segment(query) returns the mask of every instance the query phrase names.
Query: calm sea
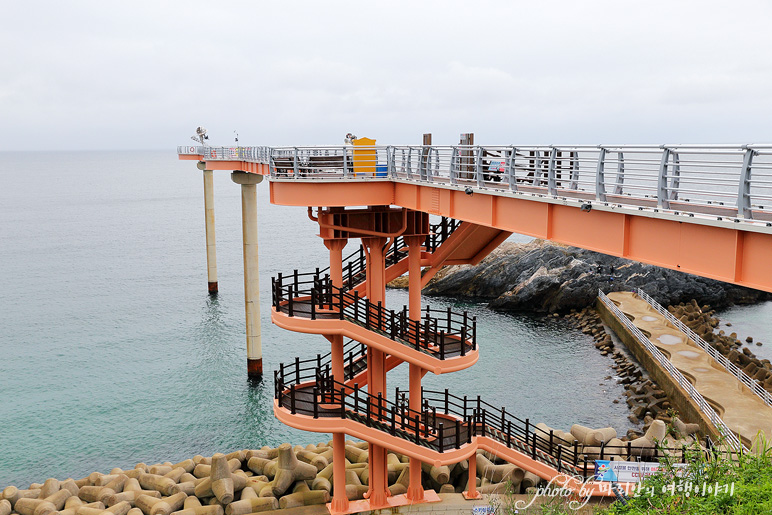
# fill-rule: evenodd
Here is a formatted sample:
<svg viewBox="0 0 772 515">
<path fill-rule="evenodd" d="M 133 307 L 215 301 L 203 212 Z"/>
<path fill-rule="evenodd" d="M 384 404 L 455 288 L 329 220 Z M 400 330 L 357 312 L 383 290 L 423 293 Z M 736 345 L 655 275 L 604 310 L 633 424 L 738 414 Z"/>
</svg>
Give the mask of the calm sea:
<svg viewBox="0 0 772 515">
<path fill-rule="evenodd" d="M 270 324 L 270 277 L 278 272 L 325 266 L 326 251 L 304 209 L 270 205 L 267 182 L 258 187 L 262 315 L 266 381 L 252 386 L 246 378 L 239 186 L 232 183 L 227 172 L 215 172 L 215 196 L 220 294 L 214 298 L 206 293 L 206 275 L 202 175 L 193 162 L 179 162 L 173 152 L 0 153 L 0 264 L 2 291 L 0 295 L 0 488 L 11 484 L 22 486 L 51 477 L 79 477 L 116 467 L 129 468 L 138 462 L 175 461 L 202 454 L 290 442 L 296 445 L 328 440 L 327 436 L 294 431 L 278 422 L 272 414 L 273 370 L 279 363 L 329 350 L 324 337 L 287 332 Z M 472 369 L 438 378 L 427 374 L 424 384 L 432 388 L 447 387 L 460 394 L 477 395 L 518 415 L 566 429 L 574 422 L 594 426 L 611 425 L 623 432 L 630 426 L 624 402 L 613 404 L 624 392 L 611 378 L 610 361 L 595 350 L 591 340 L 558 319 L 493 313 L 481 305 L 425 298 L 432 306 L 463 308 L 477 316 L 481 358 Z M 734 309 L 731 315 L 748 323 L 769 320 L 770 306 Z M 389 374 L 389 388 L 407 383 L 405 365 Z M 751 334 L 772 344 L 770 325 L 759 322 Z M 407 302 L 406 292 L 388 290 L 388 303 L 397 307 Z"/>
</svg>

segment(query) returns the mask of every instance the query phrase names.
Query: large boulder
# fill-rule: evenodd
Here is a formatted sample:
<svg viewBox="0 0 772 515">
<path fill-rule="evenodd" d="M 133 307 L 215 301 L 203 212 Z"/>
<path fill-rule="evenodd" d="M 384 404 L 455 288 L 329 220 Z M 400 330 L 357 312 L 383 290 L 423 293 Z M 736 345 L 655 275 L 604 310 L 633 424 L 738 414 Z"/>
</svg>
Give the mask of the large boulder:
<svg viewBox="0 0 772 515">
<path fill-rule="evenodd" d="M 586 307 L 596 299 L 598 289 L 608 292 L 641 288 L 663 305 L 675 304 L 692 300 L 718 308 L 736 304 L 751 303 L 771 298 L 770 294 L 755 290 L 650 265 L 537 239 L 527 243 L 504 243 L 476 266 L 466 265 L 446 267 L 431 280 L 423 291 L 425 295 L 465 297 L 488 300 L 493 309 L 509 311 L 562 312 Z"/>
</svg>

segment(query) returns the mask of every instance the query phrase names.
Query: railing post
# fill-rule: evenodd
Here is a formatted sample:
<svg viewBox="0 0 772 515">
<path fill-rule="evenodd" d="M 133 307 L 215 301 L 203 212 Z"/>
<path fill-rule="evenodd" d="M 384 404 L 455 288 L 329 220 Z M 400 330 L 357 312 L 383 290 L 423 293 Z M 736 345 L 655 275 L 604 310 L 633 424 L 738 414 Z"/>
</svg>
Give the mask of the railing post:
<svg viewBox="0 0 772 515">
<path fill-rule="evenodd" d="M 746 219 L 752 219 L 751 191 L 750 184 L 752 169 L 752 161 L 755 153 L 752 149 L 747 148 L 744 155 L 741 173 L 739 178 L 737 204 L 738 217 L 742 217 Z"/>
<path fill-rule="evenodd" d="M 673 164 L 669 190 L 668 200 L 678 200 L 679 195 L 680 179 L 680 161 L 678 152 L 672 151 Z"/>
<path fill-rule="evenodd" d="M 318 388 L 314 386 L 313 391 L 313 417 L 314 419 L 318 419 Z"/>
<path fill-rule="evenodd" d="M 595 184 L 595 188 L 596 200 L 602 202 L 606 202 L 605 177 L 605 165 L 606 149 L 600 146 L 596 171 Z"/>
<path fill-rule="evenodd" d="M 460 420 L 456 418 L 455 423 L 455 448 L 458 449 L 460 448 Z"/>
<path fill-rule="evenodd" d="M 340 400 L 341 404 L 340 411 L 340 415 L 341 419 L 345 419 L 345 390 L 342 386 L 340 389 Z M 334 387 L 333 390 L 334 392 Z"/>
<path fill-rule="evenodd" d="M 295 398 L 295 384 L 290 385 L 290 410 L 293 415 L 296 413 Z"/>
<path fill-rule="evenodd" d="M 568 186 L 568 189 L 574 190 L 579 189 L 579 152 L 569 152 L 568 155 L 571 162 L 571 181 Z"/>
<path fill-rule="evenodd" d="M 344 310 L 343 293 L 343 289 L 341 288 L 338 293 L 339 293 L 339 318 L 340 320 L 344 320 Z"/>
<path fill-rule="evenodd" d="M 558 471 L 560 472 L 562 469 L 562 445 L 559 445 L 558 448 L 557 456 L 558 464 Z"/>
<path fill-rule="evenodd" d="M 668 181 L 667 178 L 668 167 L 668 163 L 670 155 L 670 149 L 664 148 L 660 164 L 658 178 L 657 201 L 658 208 L 669 209 Z"/>
<path fill-rule="evenodd" d="M 442 453 L 444 452 L 444 424 L 440 423 L 438 428 L 439 444 L 439 452 Z"/>
<path fill-rule="evenodd" d="M 578 441 L 574 439 L 573 446 L 573 465 L 575 469 L 578 465 Z M 629 441 L 628 443 L 628 449 L 630 448 Z M 628 452 L 628 456 L 630 455 Z"/>
<path fill-rule="evenodd" d="M 282 386 L 280 382 L 279 375 L 279 371 L 274 369 L 274 379 L 275 393 L 275 397 L 277 400 L 280 407 L 282 404 Z"/>
<path fill-rule="evenodd" d="M 316 320 L 316 289 L 312 287 L 311 294 L 311 320 Z"/>
<path fill-rule="evenodd" d="M 444 331 L 440 331 L 439 336 L 440 334 L 440 346 L 439 344 L 440 350 L 440 359 L 443 360 L 445 359 L 445 333 Z"/>
<path fill-rule="evenodd" d="M 557 156 L 557 149 L 554 147 L 552 147 L 550 153 L 548 165 L 548 179 L 547 184 L 548 194 L 553 196 L 557 196 L 556 166 Z"/>
<path fill-rule="evenodd" d="M 617 167 L 617 173 L 614 188 L 614 194 L 619 195 L 623 194 L 624 174 L 625 174 L 624 165 L 624 152 L 618 152 L 617 155 L 618 162 Z"/>
<path fill-rule="evenodd" d="M 453 146 L 452 149 L 450 161 L 449 172 L 450 185 L 457 185 L 458 181 L 458 169 L 459 151 L 458 147 Z"/>
<path fill-rule="evenodd" d="M 483 150 L 481 146 L 478 146 L 476 155 L 475 164 L 475 171 L 477 186 L 482 188 L 486 184 L 484 183 L 483 164 L 483 160 L 482 158 Z"/>
<path fill-rule="evenodd" d="M 387 172 L 390 178 L 396 177 L 396 169 L 394 155 L 395 149 L 391 146 L 386 146 L 387 164 Z"/>
<path fill-rule="evenodd" d="M 514 146 L 507 151 L 505 165 L 509 189 L 511 191 L 517 191 L 515 167 L 517 150 Z"/>
<path fill-rule="evenodd" d="M 288 316 L 293 318 L 294 314 L 294 305 L 293 286 L 291 283 L 288 287 Z"/>
</svg>

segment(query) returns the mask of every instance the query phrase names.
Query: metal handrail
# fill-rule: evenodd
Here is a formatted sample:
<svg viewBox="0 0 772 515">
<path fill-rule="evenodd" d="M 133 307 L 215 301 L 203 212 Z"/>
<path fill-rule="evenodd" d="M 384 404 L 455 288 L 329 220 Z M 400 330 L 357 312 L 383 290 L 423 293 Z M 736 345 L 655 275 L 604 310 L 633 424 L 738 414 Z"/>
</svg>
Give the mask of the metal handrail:
<svg viewBox="0 0 772 515">
<path fill-rule="evenodd" d="M 729 373 L 733 375 L 769 406 L 772 406 L 772 395 L 759 385 L 757 381 L 748 376 L 745 372 L 730 361 L 716 349 L 698 335 L 690 328 L 642 290 L 639 287 L 636 291 L 639 297 L 645 301 L 685 335 L 726 369 Z"/>
<path fill-rule="evenodd" d="M 178 146 L 179 155 L 199 155 L 203 160 L 255 162 L 268 165 L 273 180 L 385 180 L 405 182 L 439 183 L 456 188 L 490 189 L 581 201 L 591 201 L 675 213 L 675 201 L 679 213 L 732 218 L 746 222 L 762 221 L 764 227 L 772 227 L 772 203 L 759 204 L 772 196 L 772 186 L 753 174 L 770 168 L 772 153 L 772 145 L 682 145 L 659 145 L 437 146 L 352 146 L 244 147 Z M 723 213 L 709 211 L 716 207 L 709 197 L 722 196 L 729 200 Z M 685 187 L 696 182 L 709 188 L 697 189 Z M 640 206 L 643 200 L 657 202 L 652 206 Z M 685 209 L 681 202 L 688 202 L 690 209 Z"/>
<path fill-rule="evenodd" d="M 590 452 L 580 451 L 578 441 L 568 442 L 555 435 L 553 430 L 545 431 L 501 408 L 495 408 L 479 398 L 459 397 L 447 391 L 421 389 L 421 410 L 410 409 L 407 394 L 396 387 L 394 400 L 388 400 L 385 396 L 366 392 L 356 384 L 352 385 L 333 380 L 327 368 L 313 370 L 305 366 L 315 360 L 302 361 L 297 359 L 288 365 L 283 364 L 274 372 L 275 397 L 280 405 L 295 415 L 303 415 L 315 418 L 331 416 L 350 419 L 441 453 L 454 448 L 458 449 L 470 443 L 472 437 L 480 436 L 492 438 L 508 448 L 516 450 L 561 472 L 566 471 L 586 477 L 594 475 L 594 460 L 608 458 L 616 454 L 657 458 L 664 453 L 680 453 L 683 462 L 688 455 L 703 454 L 699 448 L 653 446 L 642 448 L 635 447 L 629 442 L 619 445 L 600 444 L 598 451 Z"/>
<path fill-rule="evenodd" d="M 669 360 L 614 303 L 604 294 L 602 290 L 598 290 L 599 297 L 603 303 L 615 316 L 650 353 L 656 360 L 687 393 L 725 438 L 728 444 L 736 450 L 748 451 L 745 447 L 704 398 L 673 364 Z"/>
<path fill-rule="evenodd" d="M 291 317 L 302 312 L 313 320 L 323 317 L 347 320 L 360 326 L 383 335 L 394 341 L 442 360 L 458 355 L 463 356 L 477 349 L 476 328 L 476 317 L 468 315 L 466 311 L 457 313 L 450 310 L 437 310 L 427 306 L 421 310 L 424 314 L 420 320 L 409 319 L 407 307 L 400 311 L 389 310 L 380 303 L 374 303 L 359 295 L 358 291 L 351 292 L 334 286 L 328 275 L 322 276 L 319 272 L 301 273 L 295 271 L 287 276 L 280 274 L 272 280 L 273 307 Z"/>
</svg>

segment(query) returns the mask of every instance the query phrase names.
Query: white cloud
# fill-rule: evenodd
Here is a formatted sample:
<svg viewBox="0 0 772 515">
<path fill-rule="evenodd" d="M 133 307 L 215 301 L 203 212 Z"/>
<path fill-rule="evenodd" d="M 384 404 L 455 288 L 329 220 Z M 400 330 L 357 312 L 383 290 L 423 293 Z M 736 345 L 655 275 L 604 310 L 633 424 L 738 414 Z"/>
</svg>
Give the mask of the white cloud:
<svg viewBox="0 0 772 515">
<path fill-rule="evenodd" d="M 5 25 L 0 37 L 0 88 L 1 148 L 169 148 L 186 141 L 193 127 L 204 124 L 218 141 L 228 142 L 237 129 L 244 144 L 336 144 L 347 131 L 375 137 L 382 143 L 418 142 L 422 132 L 433 132 L 435 143 L 455 143 L 460 132 L 475 131 L 479 142 L 504 143 L 518 142 L 685 141 L 771 141 L 769 92 L 772 88 L 772 33 L 767 28 L 771 7 L 763 1 L 717 2 L 533 2 L 479 1 L 351 3 L 336 0 L 325 2 L 97 2 L 1 2 Z"/>
</svg>

